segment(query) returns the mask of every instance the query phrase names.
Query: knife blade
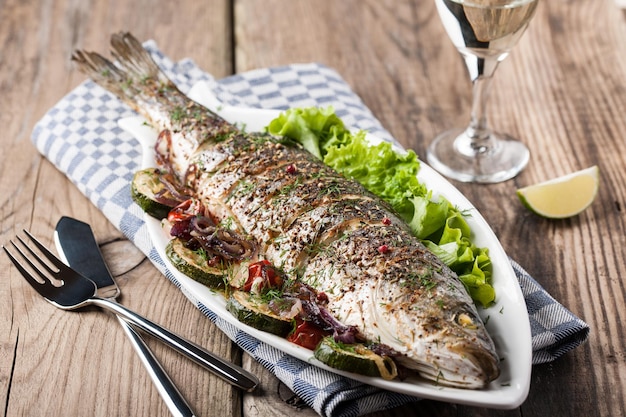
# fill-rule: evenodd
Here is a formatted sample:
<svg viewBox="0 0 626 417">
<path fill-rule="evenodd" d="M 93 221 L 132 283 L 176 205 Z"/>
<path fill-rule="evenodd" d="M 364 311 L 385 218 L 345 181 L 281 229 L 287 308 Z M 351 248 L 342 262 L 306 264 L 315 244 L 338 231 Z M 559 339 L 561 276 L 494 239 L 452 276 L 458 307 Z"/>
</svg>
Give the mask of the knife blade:
<svg viewBox="0 0 626 417">
<path fill-rule="evenodd" d="M 103 258 L 90 225 L 70 217 L 64 216 L 59 221 L 55 229 L 54 240 L 59 254 L 65 263 L 96 283 L 98 296 L 114 300 L 121 293 Z M 138 355 L 142 361 L 162 398 L 173 416 L 190 417 L 194 415 L 191 408 L 151 350 L 132 324 L 117 316 L 118 320 L 124 329 Z"/>
<path fill-rule="evenodd" d="M 91 225 L 70 217 L 63 216 L 58 222 L 55 228 L 54 239 L 56 247 L 64 262 L 74 269 L 78 272 L 94 281 L 98 289 L 97 292 L 98 296 L 115 299 L 120 294 L 120 290 L 112 276 L 105 262 L 95 238 Z"/>
</svg>

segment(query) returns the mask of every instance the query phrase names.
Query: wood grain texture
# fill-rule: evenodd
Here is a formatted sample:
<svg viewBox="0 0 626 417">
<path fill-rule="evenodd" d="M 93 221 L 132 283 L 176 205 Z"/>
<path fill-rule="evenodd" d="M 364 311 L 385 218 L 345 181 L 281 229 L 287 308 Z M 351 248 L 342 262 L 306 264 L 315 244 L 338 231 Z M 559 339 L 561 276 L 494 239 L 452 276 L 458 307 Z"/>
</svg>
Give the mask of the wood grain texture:
<svg viewBox="0 0 626 417">
<path fill-rule="evenodd" d="M 107 51 L 110 33 L 129 29 L 141 40 L 152 39 L 173 59 L 190 57 L 217 78 L 236 72 L 297 62 L 321 62 L 338 71 L 401 144 L 421 155 L 437 132 L 467 122 L 470 103 L 470 86 L 462 62 L 446 36 L 431 0 L 264 0 L 152 1 L 4 0 L 0 6 L 0 245 L 26 227 L 50 244 L 52 230 L 60 215 L 70 215 L 90 223 L 123 293 L 121 303 L 255 372 L 263 382 L 257 392 L 244 395 L 154 340 L 148 342 L 200 416 L 314 416 L 312 409 L 298 409 L 298 403 L 273 375 L 240 351 L 146 260 L 62 174 L 38 154 L 30 142 L 32 127 L 51 106 L 83 80 L 68 60 L 74 48 Z M 424 401 L 369 416 L 380 417 L 413 415 L 472 416 L 622 415 L 626 407 L 626 337 L 622 320 L 626 291 L 622 275 L 626 265 L 626 138 L 626 23 L 611 1 L 543 0 L 522 41 L 496 73 L 488 109 L 492 126 L 521 138 L 531 149 L 531 163 L 515 180 L 491 186 L 455 183 L 486 217 L 508 253 L 528 270 L 552 295 L 592 326 L 589 342 L 553 363 L 534 367 L 530 396 L 519 409 L 503 411 Z M 0 254 L 0 397 L 5 415 L 96 416 L 169 415 L 114 317 L 92 308 L 78 313 L 65 313 L 42 301 L 9 264 L 5 256 Z M 601 168 L 601 190 L 594 205 L 578 217 L 561 221 L 544 220 L 525 211 L 515 197 L 515 189 L 595 164 Z"/>
<path fill-rule="evenodd" d="M 0 7 L 2 26 L 0 30 L 1 59 L 0 92 L 2 99 L 0 115 L 3 129 L 0 163 L 0 232 L 3 245 L 23 228 L 28 228 L 46 243 L 51 243 L 51 232 L 60 215 L 69 215 L 91 223 L 123 291 L 122 303 L 229 359 L 241 361 L 241 352 L 218 330 L 121 235 L 69 181 L 37 153 L 30 141 L 32 126 L 45 112 L 84 78 L 72 68 L 69 58 L 73 50 L 80 47 L 107 51 L 110 33 L 121 30 L 131 30 L 141 39 L 155 39 L 173 59 L 191 56 L 204 68 L 219 76 L 232 73 L 230 5 L 225 1 L 186 2 L 181 10 L 175 3 L 141 1 L 69 1 L 4 1 Z M 94 309 L 78 313 L 63 312 L 46 303 L 33 292 L 2 255 L 2 264 L 0 293 L 2 297 L 2 328 L 0 389 L 5 415 L 96 416 L 116 416 L 138 415 L 165 416 L 169 413 L 114 317 Z M 160 344 L 150 340 L 150 345 L 199 415 L 241 415 L 241 394 L 214 376 Z M 184 36 L 190 33 L 200 34 L 209 28 L 220 36 Z"/>
</svg>

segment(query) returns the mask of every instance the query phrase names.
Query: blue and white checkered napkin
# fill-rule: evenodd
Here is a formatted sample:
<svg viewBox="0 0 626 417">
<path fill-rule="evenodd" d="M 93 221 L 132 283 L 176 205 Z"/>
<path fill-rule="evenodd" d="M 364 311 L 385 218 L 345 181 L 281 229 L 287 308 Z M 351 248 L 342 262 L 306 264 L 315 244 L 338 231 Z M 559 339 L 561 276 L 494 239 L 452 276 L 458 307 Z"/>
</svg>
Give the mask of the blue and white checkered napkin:
<svg viewBox="0 0 626 417">
<path fill-rule="evenodd" d="M 143 221 L 143 213 L 131 200 L 129 184 L 141 161 L 140 147 L 134 138 L 119 128 L 117 123 L 120 118 L 135 115 L 131 110 L 91 81 L 87 81 L 76 88 L 51 109 L 35 127 L 32 138 L 39 151 L 61 170 L 105 215 L 108 219 L 143 251 L 163 274 L 180 287 L 154 249 Z M 145 44 L 156 61 L 184 92 L 200 80 L 208 81 L 220 101 L 232 105 L 279 109 L 301 106 L 333 106 L 348 126 L 368 130 L 387 140 L 394 140 L 335 71 L 318 64 L 303 64 L 251 71 L 216 81 L 190 61 L 172 62 L 159 51 L 153 41 Z M 264 365 L 311 407 L 324 416 L 354 416 L 395 407 L 416 400 L 416 398 L 386 391 L 327 372 L 289 356 L 255 339 L 219 318 L 190 294 L 186 294 L 197 307 L 242 348 Z M 551 361 L 586 341 L 589 329 L 586 324 L 553 299 L 544 289 L 517 264 L 512 262 L 526 300 L 532 328 L 533 364 Z"/>
</svg>

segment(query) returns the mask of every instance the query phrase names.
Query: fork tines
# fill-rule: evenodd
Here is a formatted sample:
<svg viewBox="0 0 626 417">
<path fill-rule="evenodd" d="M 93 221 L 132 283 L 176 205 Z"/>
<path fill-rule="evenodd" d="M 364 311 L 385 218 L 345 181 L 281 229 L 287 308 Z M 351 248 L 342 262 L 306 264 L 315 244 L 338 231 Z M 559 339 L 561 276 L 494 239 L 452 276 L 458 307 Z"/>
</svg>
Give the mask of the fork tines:
<svg viewBox="0 0 626 417">
<path fill-rule="evenodd" d="M 44 273 L 41 268 L 42 267 L 52 276 L 58 273 L 63 267 L 68 268 L 57 257 L 40 242 L 27 230 L 22 230 L 45 257 L 48 261 L 45 260 L 26 243 L 20 236 L 15 236 L 21 244 L 20 248 L 14 241 L 9 241 L 29 266 L 31 270 L 36 272 L 39 277 L 45 282 L 50 280 L 49 276 Z M 9 251 L 7 247 L 3 246 L 3 248 L 13 263 L 23 276 L 33 285 L 41 285 L 41 282 L 37 280 L 19 260 Z M 21 247 L 27 249 L 31 256 L 29 256 Z M 38 267 L 32 259 L 34 258 L 41 267 Z M 52 269 L 50 265 L 51 264 L 58 268 L 57 270 Z"/>
<path fill-rule="evenodd" d="M 26 234 L 41 253 L 43 257 L 38 254 L 18 235 L 17 239 L 22 244 L 18 246 L 13 240 L 11 243 L 25 261 L 27 265 L 21 262 L 4 246 L 5 251 L 23 276 L 35 290 L 47 300 L 56 306 L 63 309 L 75 309 L 88 304 L 93 301 L 91 297 L 95 296 L 97 288 L 95 283 L 67 266 L 25 229 Z M 38 281 L 35 277 L 37 274 L 42 282 Z M 33 270 L 36 274 L 32 274 L 28 269 Z M 26 249 L 24 251 L 20 246 Z"/>
</svg>

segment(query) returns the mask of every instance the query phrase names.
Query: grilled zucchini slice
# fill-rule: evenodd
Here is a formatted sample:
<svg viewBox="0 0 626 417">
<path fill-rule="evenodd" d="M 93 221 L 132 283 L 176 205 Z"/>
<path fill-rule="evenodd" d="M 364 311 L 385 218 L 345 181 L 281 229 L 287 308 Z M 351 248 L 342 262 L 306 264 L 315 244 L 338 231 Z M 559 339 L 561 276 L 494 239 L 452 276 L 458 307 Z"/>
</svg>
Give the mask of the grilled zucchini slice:
<svg viewBox="0 0 626 417">
<path fill-rule="evenodd" d="M 225 308 L 241 322 L 259 330 L 265 331 L 283 337 L 287 335 L 293 328 L 293 320 L 282 318 L 271 311 L 265 302 L 247 292 L 241 291 L 235 291 L 230 295 Z"/>
<path fill-rule="evenodd" d="M 346 371 L 368 376 L 381 377 L 387 380 L 391 380 L 397 377 L 398 374 L 396 365 L 391 357 L 378 355 L 362 344 L 344 344 L 336 342 L 332 337 L 325 337 L 319 344 L 314 353 L 315 358 L 321 362 L 333 368 Z"/>
<path fill-rule="evenodd" d="M 227 272 L 224 269 L 208 266 L 206 258 L 201 251 L 194 251 L 184 246 L 184 241 L 178 238 L 174 238 L 168 242 L 165 251 L 168 258 L 174 266 L 178 270 L 189 277 L 213 289 L 222 289 L 225 285 L 224 280 Z"/>
<path fill-rule="evenodd" d="M 156 200 L 155 195 L 166 188 L 159 180 L 159 168 L 148 168 L 136 172 L 131 183 L 131 195 L 133 200 L 149 215 L 158 219 L 166 218 L 171 208 L 173 208 Z"/>
</svg>

